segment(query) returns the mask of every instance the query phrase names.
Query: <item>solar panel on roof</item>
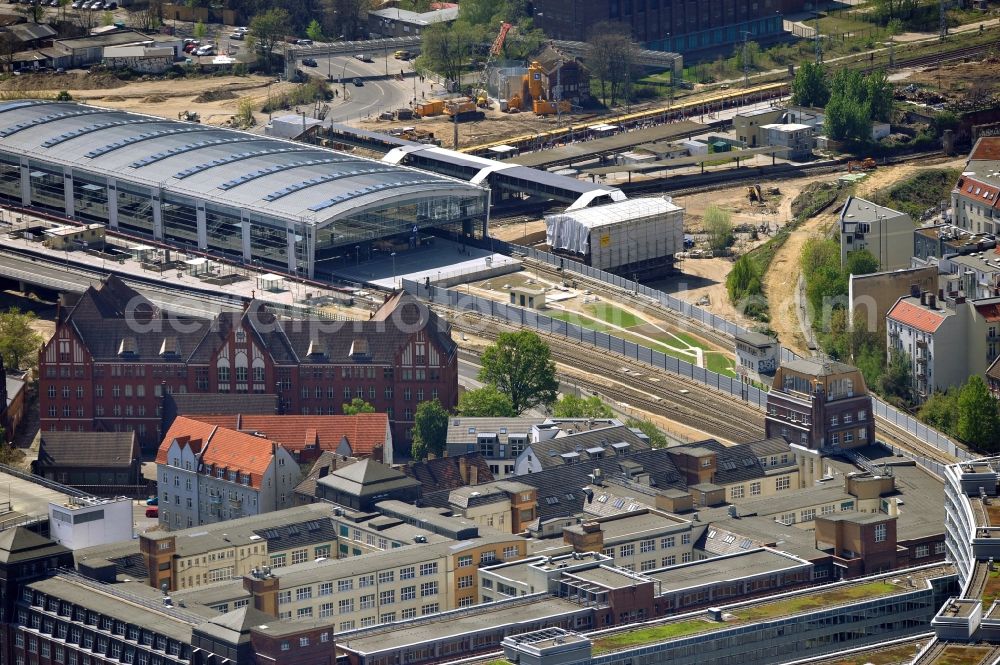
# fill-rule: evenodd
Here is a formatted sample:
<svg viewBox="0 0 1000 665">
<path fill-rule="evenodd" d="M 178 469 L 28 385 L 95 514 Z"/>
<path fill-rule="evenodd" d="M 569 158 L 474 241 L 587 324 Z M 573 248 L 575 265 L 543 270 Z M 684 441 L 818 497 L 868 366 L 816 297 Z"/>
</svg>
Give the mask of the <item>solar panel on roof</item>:
<svg viewBox="0 0 1000 665">
<path fill-rule="evenodd" d="M 356 158 L 344 156 L 338 156 L 295 161 L 283 164 L 277 164 L 254 171 L 229 181 L 223 183 L 217 187 L 226 191 L 261 177 L 274 173 L 290 169 L 323 164 L 336 163 L 347 161 L 362 161 Z"/>
<path fill-rule="evenodd" d="M 187 152 L 210 146 L 251 141 L 256 140 L 256 137 L 244 136 L 237 136 L 223 138 L 206 140 L 174 147 L 154 154 L 130 164 L 131 168 L 141 168 L 170 157 Z"/>
<path fill-rule="evenodd" d="M 360 169 L 339 173 L 327 174 L 299 182 L 267 195 L 263 197 L 265 201 L 272 202 L 289 195 L 308 188 L 340 179 L 364 175 L 368 175 L 380 173 L 385 173 L 394 171 L 395 167 L 372 167 L 374 168 Z"/>
<path fill-rule="evenodd" d="M 125 119 L 93 124 L 82 127 L 69 131 L 47 140 L 41 143 L 42 147 L 49 148 L 64 142 L 93 132 L 112 127 L 132 125 L 136 124 L 159 123 L 165 122 L 164 120 L 152 118 L 141 118 L 137 119 Z"/>
<path fill-rule="evenodd" d="M 183 179 L 201 172 L 205 170 L 247 159 L 261 156 L 291 152 L 304 152 L 308 151 L 307 146 L 299 146 L 289 147 L 285 147 L 253 150 L 234 154 L 187 168 L 177 173 L 174 177 L 178 179 Z"/>
<path fill-rule="evenodd" d="M 104 109 L 88 108 L 78 109 L 62 111 L 30 119 L 0 130 L 0 137 L 6 138 L 14 134 L 36 126 L 59 120 L 77 116 L 88 115 L 99 113 L 106 113 Z"/>
<path fill-rule="evenodd" d="M 122 139 L 93 150 L 84 155 L 88 158 L 95 158 L 136 143 L 164 136 L 185 133 L 204 131 L 209 131 L 209 129 L 204 127 L 178 127 L 174 126 L 169 129 L 158 130 L 150 132 L 139 134 Z"/>
</svg>

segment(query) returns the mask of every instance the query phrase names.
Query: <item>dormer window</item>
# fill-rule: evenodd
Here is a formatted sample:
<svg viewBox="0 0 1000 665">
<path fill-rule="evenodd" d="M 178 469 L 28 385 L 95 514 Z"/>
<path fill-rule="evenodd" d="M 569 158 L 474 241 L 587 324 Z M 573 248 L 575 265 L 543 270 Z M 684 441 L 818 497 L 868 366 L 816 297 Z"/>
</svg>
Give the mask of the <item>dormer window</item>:
<svg viewBox="0 0 1000 665">
<path fill-rule="evenodd" d="M 307 355 L 312 358 L 322 357 L 326 355 L 325 351 L 319 342 L 315 340 L 311 340 L 308 348 Z"/>
<path fill-rule="evenodd" d="M 370 355 L 368 340 L 362 337 L 358 337 L 353 340 L 349 354 L 354 360 L 363 359 L 367 359 Z"/>
<path fill-rule="evenodd" d="M 164 357 L 177 356 L 178 352 L 177 338 L 172 336 L 164 338 L 159 351 L 159 355 Z"/>
<path fill-rule="evenodd" d="M 243 329 L 235 331 L 235 341 L 238 343 L 246 343 L 246 333 Z"/>
<path fill-rule="evenodd" d="M 118 354 L 120 356 L 133 356 L 137 354 L 137 344 L 134 337 L 123 337 L 119 345 Z"/>
</svg>

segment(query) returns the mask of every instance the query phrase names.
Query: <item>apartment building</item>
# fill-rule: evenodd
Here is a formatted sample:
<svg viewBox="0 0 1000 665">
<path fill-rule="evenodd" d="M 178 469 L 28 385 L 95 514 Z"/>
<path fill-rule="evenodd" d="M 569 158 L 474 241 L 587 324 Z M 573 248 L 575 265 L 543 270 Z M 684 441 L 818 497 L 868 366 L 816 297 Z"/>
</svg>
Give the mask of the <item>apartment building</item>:
<svg viewBox="0 0 1000 665">
<path fill-rule="evenodd" d="M 538 444 L 567 436 L 616 427 L 625 427 L 618 419 L 576 419 L 520 417 L 510 418 L 475 417 L 453 417 L 449 423 L 446 442 L 447 455 L 452 456 L 479 452 L 486 460 L 494 479 L 503 479 L 517 474 L 516 467 L 518 458 L 530 444 Z M 604 433 L 616 436 L 617 430 Z"/>
<path fill-rule="evenodd" d="M 413 297 L 400 293 L 389 298 L 370 320 L 331 325 L 329 321 L 279 319 L 260 301 L 251 302 L 242 312 L 221 314 L 214 319 L 193 319 L 160 309 L 114 276 L 60 308 L 55 334 L 39 354 L 39 392 L 42 430 L 109 431 L 135 431 L 143 448 L 151 451 L 161 442 L 164 395 L 169 393 L 277 395 L 279 414 L 330 415 L 341 412 L 342 404 L 360 397 L 390 419 L 393 443 L 408 448 L 415 409 L 420 402 L 437 398 L 447 409 L 457 404 L 457 349 L 447 325 Z"/>
<path fill-rule="evenodd" d="M 1000 174 L 1000 137 L 982 137 L 977 140 L 970 153 L 964 169 L 951 194 L 951 202 L 955 225 L 970 232 L 992 234 L 1000 232 Z"/>
<path fill-rule="evenodd" d="M 292 454 L 278 443 L 258 436 L 221 427 L 184 417 L 177 417 L 164 438 L 156 457 L 159 498 L 159 521 L 162 527 L 176 529 L 217 522 L 289 508 L 294 505 L 293 490 L 301 479 L 301 471 Z"/>
<path fill-rule="evenodd" d="M 911 241 L 914 231 L 914 223 L 908 214 L 888 208 L 858 197 L 850 196 L 841 209 L 839 220 L 841 255 L 841 266 L 846 265 L 847 254 L 855 251 L 868 250 L 878 261 L 880 270 L 885 271 L 909 268 L 911 263 Z"/>
<path fill-rule="evenodd" d="M 648 437 L 616 420 L 603 421 L 589 420 L 562 421 L 555 427 L 537 430 L 538 436 L 527 443 L 515 460 L 514 471 L 515 476 L 537 473 L 543 470 L 564 464 L 624 455 L 630 451 L 650 449 Z"/>
<path fill-rule="evenodd" d="M 296 460 L 303 463 L 313 461 L 325 450 L 342 457 L 371 458 L 381 461 L 394 459 L 391 428 L 386 413 L 362 413 L 351 415 L 276 415 L 273 411 L 268 414 L 240 413 L 229 415 L 205 415 L 187 416 L 192 419 L 226 428 L 259 436 L 275 442 L 293 454 Z"/>
<path fill-rule="evenodd" d="M 525 557 L 527 544 L 523 539 L 498 533 L 481 532 L 466 540 L 413 545 L 349 559 L 317 561 L 252 573 L 244 580 L 255 608 L 281 618 L 336 618 L 338 632 L 406 620 L 470 606 L 478 602 L 478 567 L 496 562 L 513 561 Z"/>
<path fill-rule="evenodd" d="M 905 354 L 911 362 L 914 392 L 921 401 L 935 392 L 961 386 L 973 375 L 983 376 L 1000 354 L 1000 298 L 996 297 L 970 301 L 962 295 L 948 296 L 942 291 L 937 294 L 924 292 L 899 299 L 886 316 L 886 341 L 889 354 Z"/>
<path fill-rule="evenodd" d="M 781 437 L 790 442 L 812 450 L 828 448 L 853 448 L 874 442 L 874 421 L 871 398 L 862 375 L 856 367 L 824 358 L 804 358 L 788 362 L 778 368 L 771 390 L 768 394 L 765 421 L 765 432 L 767 437 Z"/>
</svg>

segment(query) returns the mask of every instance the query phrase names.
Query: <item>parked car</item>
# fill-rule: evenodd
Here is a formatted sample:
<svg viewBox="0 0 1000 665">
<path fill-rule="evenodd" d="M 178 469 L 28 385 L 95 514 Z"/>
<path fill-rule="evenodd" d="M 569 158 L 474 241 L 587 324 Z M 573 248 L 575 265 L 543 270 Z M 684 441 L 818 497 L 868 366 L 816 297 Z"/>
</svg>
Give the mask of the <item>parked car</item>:
<svg viewBox="0 0 1000 665">
<path fill-rule="evenodd" d="M 158 518 L 158 506 L 151 506 L 146 509 L 145 514 L 146 518 Z"/>
<path fill-rule="evenodd" d="M 197 48 L 194 52 L 194 55 L 199 56 L 207 56 L 214 55 L 215 51 L 215 46 L 211 44 L 207 44 Z"/>
<path fill-rule="evenodd" d="M 234 28 L 234 32 L 236 32 L 244 34 L 248 33 L 249 31 L 248 27 L 243 26 Z"/>
<path fill-rule="evenodd" d="M 373 61 L 372 57 L 368 54 L 356 54 L 354 57 L 360 61 L 365 62 L 373 62 Z"/>
<path fill-rule="evenodd" d="M 233 40 L 244 40 L 246 35 L 246 33 L 240 32 L 234 32 L 230 34 L 230 39 Z"/>
<path fill-rule="evenodd" d="M 158 496 L 150 496 L 146 501 L 146 505 L 149 506 L 157 506 L 158 504 Z"/>
<path fill-rule="evenodd" d="M 316 60 L 312 58 L 305 58 L 301 61 L 303 65 L 309 67 L 318 67 L 318 64 Z"/>
<path fill-rule="evenodd" d="M 185 53 L 191 53 L 197 49 L 201 44 L 197 41 L 192 41 L 184 45 L 183 49 Z"/>
<path fill-rule="evenodd" d="M 313 40 L 309 39 L 299 39 L 295 41 L 295 45 L 300 46 L 310 46 L 314 44 Z"/>
<path fill-rule="evenodd" d="M 353 82 L 354 86 L 358 87 L 362 87 L 364 86 L 364 82 L 361 78 L 357 77 L 356 76 L 353 80 Z"/>
</svg>

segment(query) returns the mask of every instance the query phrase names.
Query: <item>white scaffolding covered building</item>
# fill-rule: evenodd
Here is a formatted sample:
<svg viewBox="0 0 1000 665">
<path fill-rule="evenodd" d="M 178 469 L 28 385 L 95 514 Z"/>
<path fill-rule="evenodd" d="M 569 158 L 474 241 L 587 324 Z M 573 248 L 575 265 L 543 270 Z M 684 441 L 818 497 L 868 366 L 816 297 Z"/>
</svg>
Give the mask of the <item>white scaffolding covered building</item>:
<svg viewBox="0 0 1000 665">
<path fill-rule="evenodd" d="M 669 197 L 633 199 L 546 216 L 546 237 L 548 245 L 557 253 L 566 254 L 595 268 L 629 277 L 647 278 L 670 272 L 673 268 L 674 256 L 683 249 L 683 208 L 673 203 Z"/>
</svg>

